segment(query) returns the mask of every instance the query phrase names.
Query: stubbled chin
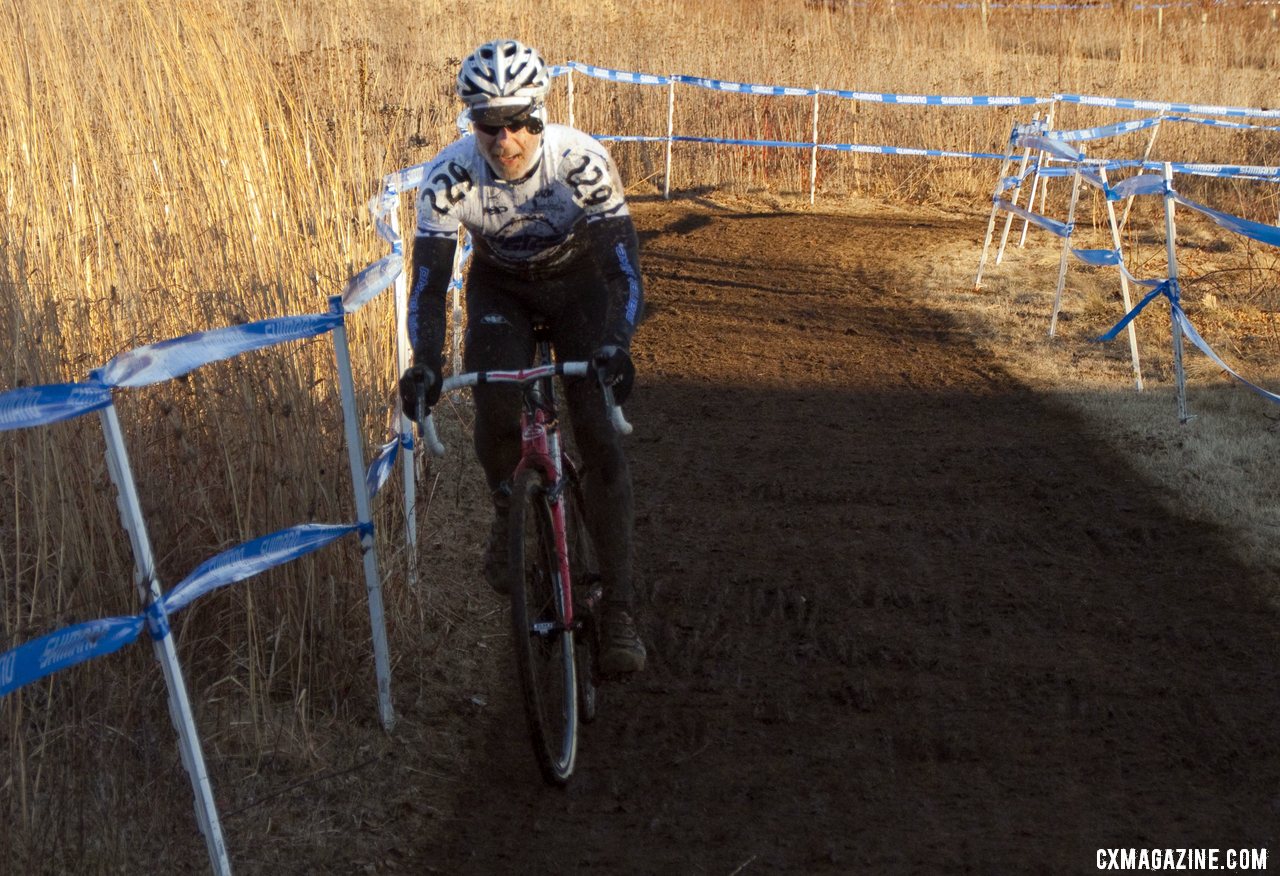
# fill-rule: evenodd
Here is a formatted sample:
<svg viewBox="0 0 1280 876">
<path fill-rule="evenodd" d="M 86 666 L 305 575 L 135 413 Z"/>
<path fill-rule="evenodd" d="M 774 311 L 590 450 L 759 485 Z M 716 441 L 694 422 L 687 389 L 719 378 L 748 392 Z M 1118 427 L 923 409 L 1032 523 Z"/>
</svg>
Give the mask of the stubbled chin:
<svg viewBox="0 0 1280 876">
<path fill-rule="evenodd" d="M 527 163 L 522 155 L 509 160 L 505 160 L 493 156 L 489 156 L 490 164 L 499 175 L 506 179 L 511 179 L 519 176 L 525 168 Z"/>
</svg>

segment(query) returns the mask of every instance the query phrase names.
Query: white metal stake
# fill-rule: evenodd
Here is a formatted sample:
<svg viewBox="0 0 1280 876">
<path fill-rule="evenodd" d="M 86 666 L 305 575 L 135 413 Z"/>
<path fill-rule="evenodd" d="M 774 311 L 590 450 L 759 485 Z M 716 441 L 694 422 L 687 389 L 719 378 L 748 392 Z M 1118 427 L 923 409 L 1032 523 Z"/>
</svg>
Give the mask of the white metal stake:
<svg viewBox="0 0 1280 876">
<path fill-rule="evenodd" d="M 819 86 L 815 83 L 815 89 L 813 106 L 812 123 L 813 145 L 811 154 L 810 175 L 810 202 L 811 206 L 815 204 L 818 143 Z"/>
<path fill-rule="evenodd" d="M 1037 170 L 1033 180 L 1027 203 L 1028 208 L 1034 210 L 1036 194 L 1039 190 L 1041 197 L 1041 205 L 1040 212 L 1044 214 L 1047 197 L 1047 177 L 1045 177 L 1043 188 L 1041 184 L 1042 178 L 1041 171 L 1046 166 L 1047 158 L 1047 152 L 1040 150 L 1037 161 Z M 1045 129 L 1046 133 L 1053 130 L 1057 101 L 1053 99 L 1045 119 Z M 1024 247 L 1031 222 L 1025 218 L 1019 241 L 1019 249 Z"/>
<path fill-rule="evenodd" d="M 452 290 L 451 315 L 451 333 L 450 340 L 452 373 L 457 374 L 463 373 L 463 343 L 464 313 L 461 296 L 462 278 L 462 263 L 469 233 L 463 227 L 459 231 L 450 283 Z"/>
<path fill-rule="evenodd" d="M 1164 200 L 1168 275 L 1172 284 L 1171 295 L 1172 302 L 1178 302 L 1180 297 L 1176 254 L 1173 187 L 1172 182 L 1173 176 L 1171 163 L 1165 162 L 1163 166 L 1163 173 L 1165 184 Z M 1186 397 L 1186 382 L 1183 360 L 1182 330 L 1177 320 L 1171 303 L 1170 311 L 1177 406 L 1179 421 L 1184 424 L 1191 419 L 1188 413 Z"/>
<path fill-rule="evenodd" d="M 861 153 L 855 151 L 852 156 L 854 183 L 855 194 L 860 195 L 862 190 L 861 185 L 862 176 L 861 161 Z M 855 102 L 852 109 L 854 115 L 853 130 L 853 141 L 855 144 L 860 143 L 859 136 L 859 124 L 857 120 L 857 110 L 858 104 Z"/>
<path fill-rule="evenodd" d="M 573 70 L 570 68 L 566 75 L 567 85 L 568 127 L 575 127 L 574 83 Z"/>
<path fill-rule="evenodd" d="M 673 78 L 669 83 L 668 106 L 668 119 L 665 164 L 664 189 L 664 199 L 669 199 L 672 161 L 672 149 L 674 129 L 675 82 Z"/>
<path fill-rule="evenodd" d="M 333 331 L 335 351 L 338 366 L 346 442 L 351 470 L 362 554 L 372 633 L 379 714 L 384 730 L 392 730 L 396 719 L 390 696 L 390 665 L 384 611 L 371 516 L 371 505 L 366 483 L 363 447 L 358 428 L 356 404 L 345 319 Z M 343 313 L 340 295 L 330 298 L 331 313 Z"/>
<path fill-rule="evenodd" d="M 1010 166 L 1015 148 L 1016 126 L 1010 135 L 1008 149 L 1001 166 L 992 196 L 992 205 L 979 264 L 974 283 L 974 290 L 981 289 L 981 281 L 994 231 L 997 213 L 999 209 L 997 202 L 1003 189 L 1003 182 Z"/>
<path fill-rule="evenodd" d="M 1124 269 L 1121 237 L 1116 218 L 1114 203 L 1106 198 L 1106 206 L 1113 245 L 1120 260 L 1120 277 L 1124 314 L 1128 314 L 1132 307 L 1128 279 Z M 1144 389 L 1134 323 L 1130 320 L 1127 329 L 1136 390 L 1140 392 Z M 1105 186 L 1108 181 L 1105 166 L 1099 166 L 1100 178 Z"/>
<path fill-rule="evenodd" d="M 1043 193 L 1041 189 L 1042 178 L 1040 169 L 1044 167 L 1047 155 L 1043 150 L 1039 152 L 1037 163 L 1037 170 L 1033 177 L 1033 180 L 1027 203 L 1028 209 L 1034 210 L 1037 193 L 1042 195 L 1043 204 Z M 1018 248 L 1024 248 L 1030 225 L 1030 220 L 1024 218 L 1018 244 Z M 1047 190 L 1047 178 L 1045 178 L 1045 187 Z"/>
<path fill-rule="evenodd" d="M 1058 278 L 1048 335 L 1054 338 L 1064 288 L 1068 257 L 1070 249 L 1071 238 L 1081 179 L 1081 172 L 1084 161 L 1084 149 L 1080 153 L 1080 158 L 1076 165 L 1076 171 L 1073 177 L 1073 185 L 1067 220 L 1067 233 L 1063 239 Z"/>
<path fill-rule="evenodd" d="M 198 826 L 204 836 L 212 870 L 219 876 L 229 876 L 231 869 L 210 781 L 173 638 L 165 624 L 163 629 L 156 630 L 157 619 L 148 614 L 148 631 L 152 633 L 153 651 L 161 666 L 167 689 L 170 717 L 178 734 L 181 757 L 193 788 Z M 135 564 L 135 584 L 143 604 L 149 607 L 160 602 L 162 595 L 155 573 L 154 559 L 123 437 L 114 404 L 109 404 L 99 412 L 106 442 L 106 459 L 109 473 L 117 489 L 117 505 L 132 546 Z"/>
<path fill-rule="evenodd" d="M 402 439 L 412 437 L 413 424 L 400 405 L 399 431 L 402 441 L 402 470 L 404 511 L 406 530 L 407 562 L 406 578 L 408 586 L 415 587 L 417 583 L 416 508 L 416 483 L 412 443 Z M 408 294 L 406 272 L 403 268 L 394 282 L 396 326 L 397 379 L 410 367 L 412 350 L 408 332 Z M 400 198 L 398 194 L 388 222 L 397 236 L 401 236 L 399 219 Z"/>
<path fill-rule="evenodd" d="M 1144 165 L 1149 159 L 1164 116 L 1163 110 L 1158 113 L 1158 122 L 1154 127 L 1143 154 L 1142 161 Z M 1134 199 L 1135 195 L 1130 195 L 1126 200 L 1125 206 L 1119 224 L 1121 231 L 1127 226 L 1127 222 Z"/>
<path fill-rule="evenodd" d="M 1031 149 L 1028 147 L 1023 149 L 1023 153 L 1018 170 L 1018 184 L 1015 188 L 1010 200 L 1016 207 L 1018 203 L 1022 186 L 1021 182 L 1024 177 L 1029 160 Z M 995 261 L 996 266 L 1001 264 L 1015 213 L 1010 212 L 1006 216 Z M 1032 119 L 1033 125 L 1039 121 L 1039 114 L 1035 113 Z"/>
</svg>

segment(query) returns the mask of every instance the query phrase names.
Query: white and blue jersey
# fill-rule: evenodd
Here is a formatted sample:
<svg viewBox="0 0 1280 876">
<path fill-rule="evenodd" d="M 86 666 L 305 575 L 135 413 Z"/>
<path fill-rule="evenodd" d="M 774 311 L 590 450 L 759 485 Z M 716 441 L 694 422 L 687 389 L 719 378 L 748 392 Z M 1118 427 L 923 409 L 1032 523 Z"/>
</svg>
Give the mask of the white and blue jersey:
<svg viewBox="0 0 1280 876">
<path fill-rule="evenodd" d="M 495 265 L 517 273 L 538 273 L 571 260 L 581 252 L 580 223 L 629 215 L 615 165 L 604 147 L 586 134 L 564 125 L 546 125 L 533 167 L 523 179 L 506 182 L 494 173 L 471 135 L 446 147 L 431 165 L 417 197 L 417 237 L 456 237 L 460 225 L 470 231 L 478 254 Z"/>
<path fill-rule="evenodd" d="M 564 310 L 570 285 L 584 311 L 596 314 L 591 343 L 627 346 L 643 311 L 643 291 L 638 261 L 638 242 L 615 165 L 605 147 L 586 134 L 564 125 L 545 125 L 530 171 L 519 180 L 507 181 L 496 175 L 472 135 L 446 146 L 430 163 L 419 188 L 408 327 L 416 361 L 436 363 L 444 340 L 444 298 L 453 263 L 454 247 L 460 228 L 467 228 L 475 250 L 468 284 L 468 311 L 477 280 L 519 298 L 525 305 L 545 314 Z"/>
</svg>

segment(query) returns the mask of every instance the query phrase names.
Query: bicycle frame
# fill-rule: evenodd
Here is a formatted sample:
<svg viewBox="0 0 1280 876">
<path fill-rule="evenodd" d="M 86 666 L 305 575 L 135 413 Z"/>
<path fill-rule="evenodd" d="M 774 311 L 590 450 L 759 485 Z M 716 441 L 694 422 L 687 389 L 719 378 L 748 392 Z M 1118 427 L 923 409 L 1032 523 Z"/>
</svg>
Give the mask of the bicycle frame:
<svg viewBox="0 0 1280 876">
<path fill-rule="evenodd" d="M 560 441 L 558 416 L 548 417 L 557 410 L 553 379 L 556 375 L 585 377 L 592 373 L 589 362 L 551 362 L 549 342 L 539 339 L 534 367 L 518 371 L 469 372 L 447 378 L 442 384 L 442 393 L 483 383 L 514 383 L 526 386 L 521 417 L 522 448 L 520 460 L 512 477 L 512 482 L 520 472 L 531 467 L 539 468 L 547 481 L 561 585 L 564 598 L 565 625 L 573 624 L 572 586 L 562 494 L 565 486 L 564 466 L 567 461 Z M 420 434 L 429 451 L 437 457 L 444 456 L 445 449 L 437 434 L 432 415 L 419 421 Z M 611 387 L 604 386 L 605 403 L 613 426 L 620 434 L 631 434 L 632 428 L 615 402 Z"/>
<path fill-rule="evenodd" d="M 563 624 L 572 630 L 574 621 L 571 577 L 563 496 L 565 457 L 561 448 L 559 419 L 554 415 L 557 409 L 554 385 L 551 376 L 537 378 L 526 386 L 521 417 L 521 458 L 512 476 L 513 483 L 524 470 L 534 468 L 541 471 L 547 485 L 547 498 L 551 514 L 561 596 L 563 603 Z M 549 346 L 545 341 L 539 341 L 536 363 L 541 366 L 549 364 L 550 355 Z"/>
<path fill-rule="evenodd" d="M 554 381 L 555 376 L 584 377 L 595 374 L 589 362 L 551 362 L 551 346 L 544 337 L 536 337 L 536 364 L 531 368 L 513 372 L 470 372 L 445 379 L 441 393 L 482 383 L 514 383 L 522 386 L 520 459 L 510 479 L 515 495 L 509 511 L 512 524 L 510 552 L 519 573 L 512 578 L 512 630 L 516 638 L 516 660 L 534 751 L 546 782 L 564 785 L 574 769 L 579 721 L 588 722 L 595 717 L 597 680 L 592 663 L 596 649 L 593 615 L 602 589 L 593 584 L 593 564 L 586 558 L 590 552 L 576 470 L 563 448 Z M 540 688 L 542 669 L 532 654 L 530 636 L 546 642 L 554 653 L 559 645 L 563 687 L 544 701 Z M 541 547 L 544 568 L 524 564 L 529 508 L 536 508 L 538 530 L 532 534 Z M 556 610 L 529 617 L 526 586 L 540 587 L 545 581 Z M 604 402 L 614 428 L 623 435 L 632 431 L 608 386 L 602 383 Z M 444 452 L 429 414 L 419 421 L 420 434 L 431 452 L 440 457 Z M 574 563 L 580 565 L 581 611 L 574 612 Z M 561 697 L 560 726 L 544 710 L 544 703 Z M 417 410 L 425 411 L 425 388 Z M 581 533 L 569 533 L 569 526 L 582 527 Z"/>
</svg>

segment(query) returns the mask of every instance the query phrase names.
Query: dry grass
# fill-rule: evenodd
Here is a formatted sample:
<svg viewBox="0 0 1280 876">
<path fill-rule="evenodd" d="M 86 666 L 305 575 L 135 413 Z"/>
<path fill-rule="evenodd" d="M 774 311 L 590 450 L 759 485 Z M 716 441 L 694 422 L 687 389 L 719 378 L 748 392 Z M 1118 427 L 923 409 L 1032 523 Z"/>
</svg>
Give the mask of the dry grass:
<svg viewBox="0 0 1280 876">
<path fill-rule="evenodd" d="M 920 93 L 1047 94 L 1060 91 L 1259 106 L 1271 103 L 1279 57 L 1266 9 L 1218 9 L 1190 14 L 1118 12 L 976 14 L 920 8 L 739 0 L 700 3 L 558 0 L 509 8 L 452 0 L 317 3 L 34 0 L 3 9 L 14 49 L 0 56 L 0 188 L 6 208 L 0 235 L 0 388 L 77 379 L 121 350 L 186 332 L 280 314 L 318 311 L 354 271 L 383 253 L 364 210 L 384 173 L 428 158 L 454 136 L 451 82 L 457 60 L 478 42 L 509 33 L 541 47 L 550 60 L 764 83 Z M 216 550 L 303 519 L 335 521 L 352 518 L 330 345 L 323 338 L 204 369 L 185 380 L 120 396 L 120 405 L 164 584 L 171 584 Z M 254 763 L 267 750 L 325 763 L 318 727 L 370 713 L 363 591 L 350 552 L 334 549 L 193 606 L 178 628 L 211 750 Z M 144 649 L 138 648 L 6 698 L 0 713 L 0 813 L 14 861 L 47 860 L 51 868 L 111 867 L 125 842 L 107 823 L 122 801 L 140 793 L 184 793 L 171 764 L 154 758 L 169 730 L 156 711 L 160 682 Z M 121 536 L 96 422 L 85 420 L 0 437 L 0 649 L 76 620 L 133 611 L 131 557 Z M 827 141 L 999 151 L 1018 110 L 888 108 L 823 99 L 819 138 Z M 820 198 L 861 196 L 907 203 L 982 204 L 996 172 L 990 163 L 823 155 L 819 159 Z M 1274 343 L 1275 257 L 1246 248 L 1205 254 L 1192 300 L 1220 337 Z M 676 192 L 715 188 L 769 196 L 808 190 L 808 151 L 680 146 L 672 173 Z M 681 89 L 676 114 L 677 132 L 808 140 L 813 106 L 807 98 L 760 98 Z M 395 652 L 452 628 L 442 597 L 404 588 L 394 487 L 378 511 Z M 667 93 L 577 78 L 576 122 L 592 133 L 664 133 Z M 386 434 L 392 358 L 389 305 L 380 301 L 353 321 L 351 336 L 370 447 Z M 1156 157 L 1267 163 L 1274 134 L 1165 126 Z M 1202 182 L 1192 190 L 1228 210 L 1259 218 L 1275 216 L 1276 200 L 1255 187 Z M 634 189 L 661 183 L 662 147 L 620 144 L 615 150 Z M 1227 425 L 1194 453 L 1252 452 Z M 1060 126 L 1092 124 L 1115 116 L 1064 106 Z M 1132 406 L 1096 415 L 1123 434 Z M 434 514 L 431 524 L 469 548 L 471 539 Z M 557 90 L 551 111 L 564 115 L 563 91 Z M 998 294 L 1018 308 L 1016 288 Z"/>
</svg>

